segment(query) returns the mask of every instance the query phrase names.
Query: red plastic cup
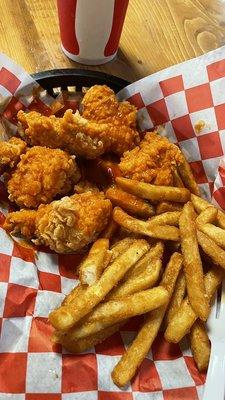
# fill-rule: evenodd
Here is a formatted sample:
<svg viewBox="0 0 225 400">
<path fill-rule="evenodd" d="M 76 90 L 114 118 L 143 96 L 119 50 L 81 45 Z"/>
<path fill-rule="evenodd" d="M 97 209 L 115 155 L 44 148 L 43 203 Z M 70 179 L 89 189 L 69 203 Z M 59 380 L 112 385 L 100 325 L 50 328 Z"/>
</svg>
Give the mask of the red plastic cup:
<svg viewBox="0 0 225 400">
<path fill-rule="evenodd" d="M 96 65 L 103 64 L 113 59 L 116 55 L 127 9 L 129 0 L 57 0 L 59 20 L 62 50 L 70 59 L 83 64 Z"/>
</svg>

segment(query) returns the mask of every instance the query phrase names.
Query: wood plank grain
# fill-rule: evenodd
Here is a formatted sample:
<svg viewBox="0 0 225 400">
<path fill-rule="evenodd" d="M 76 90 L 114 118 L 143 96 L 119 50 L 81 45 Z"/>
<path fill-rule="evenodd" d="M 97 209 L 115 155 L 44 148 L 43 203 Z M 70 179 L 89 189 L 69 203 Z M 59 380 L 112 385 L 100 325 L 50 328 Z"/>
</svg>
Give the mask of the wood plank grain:
<svg viewBox="0 0 225 400">
<path fill-rule="evenodd" d="M 29 72 L 35 72 L 46 69 L 72 67 L 77 68 L 88 68 L 114 74 L 132 81 L 169 66 L 191 58 L 221 46 L 225 43 L 225 2 L 221 0 L 130 0 L 130 1 L 117 59 L 103 66 L 92 67 L 82 66 L 70 60 L 61 52 L 56 4 L 56 0 L 0 0 L 0 50 L 7 54 L 20 64 Z"/>
</svg>

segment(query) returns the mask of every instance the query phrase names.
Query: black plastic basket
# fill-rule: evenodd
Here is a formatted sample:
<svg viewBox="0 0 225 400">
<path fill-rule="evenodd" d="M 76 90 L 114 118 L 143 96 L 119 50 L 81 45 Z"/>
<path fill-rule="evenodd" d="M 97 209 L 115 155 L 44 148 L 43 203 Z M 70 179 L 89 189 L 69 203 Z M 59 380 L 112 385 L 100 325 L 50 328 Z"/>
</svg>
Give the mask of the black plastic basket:
<svg viewBox="0 0 225 400">
<path fill-rule="evenodd" d="M 116 93 L 122 89 L 130 83 L 127 81 L 117 77 L 100 72 L 88 70 L 76 69 L 57 69 L 53 70 L 50 70 L 33 74 L 32 76 L 50 95 L 55 96 L 57 95 L 57 89 L 68 90 L 68 87 L 72 87 L 75 86 L 77 91 L 82 91 L 82 87 L 90 87 L 93 85 L 98 84 L 102 85 L 105 84 L 113 89 Z"/>
</svg>

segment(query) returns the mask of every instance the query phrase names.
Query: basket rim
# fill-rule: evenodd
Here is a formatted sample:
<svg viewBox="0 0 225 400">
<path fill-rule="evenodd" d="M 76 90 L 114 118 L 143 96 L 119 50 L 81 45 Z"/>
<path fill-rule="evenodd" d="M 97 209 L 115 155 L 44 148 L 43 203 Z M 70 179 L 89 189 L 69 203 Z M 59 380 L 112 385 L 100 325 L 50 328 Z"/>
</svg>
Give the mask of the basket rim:
<svg viewBox="0 0 225 400">
<path fill-rule="evenodd" d="M 122 78 L 104 72 L 87 69 L 62 68 L 60 69 L 53 69 L 32 73 L 31 75 L 40 85 L 43 80 L 43 82 L 53 78 L 59 78 L 72 76 L 100 80 L 106 83 L 120 87 L 121 89 L 125 87 L 131 83 Z"/>
</svg>

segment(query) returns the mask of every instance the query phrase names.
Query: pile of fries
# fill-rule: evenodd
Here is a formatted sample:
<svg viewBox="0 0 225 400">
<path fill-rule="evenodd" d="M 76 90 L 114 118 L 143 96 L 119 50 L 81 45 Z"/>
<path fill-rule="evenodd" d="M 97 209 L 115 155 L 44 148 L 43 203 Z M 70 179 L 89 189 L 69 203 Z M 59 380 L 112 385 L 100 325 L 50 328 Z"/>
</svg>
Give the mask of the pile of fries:
<svg viewBox="0 0 225 400">
<path fill-rule="evenodd" d="M 177 344 L 185 335 L 190 334 L 191 347 L 198 369 L 202 371 L 207 369 L 210 353 L 210 344 L 205 325 L 210 312 L 210 303 L 224 276 L 225 262 L 225 214 L 200 197 L 197 185 L 189 168 L 185 165 L 181 178 L 177 176 L 178 187 L 157 186 L 146 183 L 120 177 L 116 177 L 116 186 L 106 190 L 106 195 L 115 207 L 113 211 L 113 219 L 104 235 L 94 243 L 79 268 L 80 282 L 64 300 L 59 308 L 50 313 L 49 318 L 55 329 L 54 340 L 62 345 L 68 350 L 75 353 L 84 351 L 102 341 L 114 333 L 133 316 L 145 314 L 145 320 L 136 337 L 112 372 L 112 379 L 117 386 L 123 387 L 133 378 L 138 368 L 149 351 L 160 329 L 164 331 L 165 340 Z M 164 269 L 163 257 L 164 249 L 170 253 L 169 261 Z M 119 240 L 115 238 L 118 227 L 125 237 Z M 209 261 L 205 264 L 206 254 Z"/>
</svg>

